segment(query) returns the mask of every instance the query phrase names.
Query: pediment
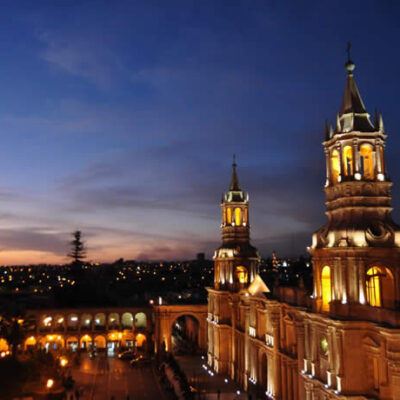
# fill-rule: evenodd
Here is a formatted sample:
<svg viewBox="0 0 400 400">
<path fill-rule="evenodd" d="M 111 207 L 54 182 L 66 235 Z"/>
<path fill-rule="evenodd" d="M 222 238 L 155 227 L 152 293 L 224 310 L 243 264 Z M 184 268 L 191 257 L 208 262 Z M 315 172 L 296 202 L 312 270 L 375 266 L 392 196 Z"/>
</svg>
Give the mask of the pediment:
<svg viewBox="0 0 400 400">
<path fill-rule="evenodd" d="M 270 291 L 268 287 L 259 275 L 257 274 L 254 279 L 253 281 L 248 288 L 248 292 L 253 296 L 260 297 L 265 297 L 263 293 L 269 293 Z"/>
<path fill-rule="evenodd" d="M 362 343 L 366 346 L 371 347 L 377 349 L 381 348 L 380 347 L 380 343 L 372 337 L 368 335 L 362 339 Z"/>
</svg>

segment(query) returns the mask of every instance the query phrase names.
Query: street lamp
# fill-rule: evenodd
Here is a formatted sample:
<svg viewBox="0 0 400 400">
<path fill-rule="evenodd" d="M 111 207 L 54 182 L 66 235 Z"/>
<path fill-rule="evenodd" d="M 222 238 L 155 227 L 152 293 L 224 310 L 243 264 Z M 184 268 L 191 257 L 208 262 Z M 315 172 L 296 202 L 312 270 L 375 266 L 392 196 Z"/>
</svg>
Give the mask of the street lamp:
<svg viewBox="0 0 400 400">
<path fill-rule="evenodd" d="M 54 380 L 50 378 L 47 380 L 46 387 L 47 389 L 51 390 L 54 385 Z"/>
<path fill-rule="evenodd" d="M 68 360 L 66 358 L 62 357 L 60 359 L 60 366 L 62 367 L 66 367 L 68 363 Z"/>
</svg>

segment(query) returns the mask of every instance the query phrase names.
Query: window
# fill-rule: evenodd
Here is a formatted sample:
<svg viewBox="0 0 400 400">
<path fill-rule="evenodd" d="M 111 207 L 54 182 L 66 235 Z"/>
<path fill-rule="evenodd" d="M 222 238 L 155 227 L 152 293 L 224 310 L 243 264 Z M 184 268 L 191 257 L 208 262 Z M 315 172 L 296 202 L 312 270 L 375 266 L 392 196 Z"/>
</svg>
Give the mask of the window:
<svg viewBox="0 0 400 400">
<path fill-rule="evenodd" d="M 351 146 L 345 146 L 343 150 L 344 166 L 344 174 L 348 176 L 354 175 L 353 174 L 353 151 Z"/>
<path fill-rule="evenodd" d="M 367 144 L 361 145 L 360 150 L 361 169 L 361 173 L 365 180 L 366 179 L 374 179 L 374 162 L 373 155 L 372 146 L 368 145 L 369 144 Z"/>
<path fill-rule="evenodd" d="M 232 210 L 231 208 L 227 208 L 226 211 L 226 223 L 229 225 L 231 225 L 232 221 Z"/>
<path fill-rule="evenodd" d="M 235 225 L 238 226 L 242 225 L 241 216 L 241 209 L 239 208 L 235 208 Z"/>
<path fill-rule="evenodd" d="M 235 271 L 237 279 L 240 284 L 246 284 L 248 281 L 248 274 L 247 269 L 243 266 L 238 266 Z"/>
<path fill-rule="evenodd" d="M 394 308 L 394 281 L 393 276 L 391 272 L 388 268 L 375 266 L 368 269 L 366 276 L 366 292 L 367 302 L 370 306 L 377 307 Z"/>
<path fill-rule="evenodd" d="M 377 307 L 393 308 L 395 303 L 394 294 L 394 281 L 392 273 L 388 268 L 375 266 L 370 268 L 367 272 L 366 281 L 366 287 L 367 303 L 372 306 Z"/>
<path fill-rule="evenodd" d="M 329 266 L 324 266 L 322 270 L 321 276 L 322 298 L 322 311 L 329 311 L 329 304 L 331 300 L 331 271 Z"/>
<path fill-rule="evenodd" d="M 331 155 L 332 171 L 332 175 L 333 183 L 335 184 L 338 182 L 339 172 L 340 171 L 339 156 L 337 149 L 333 150 Z"/>
<path fill-rule="evenodd" d="M 328 351 L 328 341 L 326 337 L 326 336 L 323 335 L 321 338 L 320 342 L 320 346 L 321 352 L 323 355 L 327 355 Z"/>
</svg>

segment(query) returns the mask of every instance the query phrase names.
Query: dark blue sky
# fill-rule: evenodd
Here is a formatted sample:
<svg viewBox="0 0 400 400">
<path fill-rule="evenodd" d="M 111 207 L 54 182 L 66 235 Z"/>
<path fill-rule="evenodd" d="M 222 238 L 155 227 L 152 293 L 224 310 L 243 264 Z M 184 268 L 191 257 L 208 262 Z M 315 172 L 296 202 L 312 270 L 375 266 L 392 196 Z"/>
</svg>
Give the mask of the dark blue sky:
<svg viewBox="0 0 400 400">
<path fill-rule="evenodd" d="M 324 156 L 322 146 L 324 118 L 334 121 L 340 105 L 345 82 L 345 42 L 353 42 L 352 57 L 357 66 L 355 76 L 362 96 L 370 114 L 376 106 L 383 114 L 388 138 L 387 148 L 388 170 L 395 184 L 393 194 L 395 208 L 400 201 L 399 126 L 400 57 L 398 51 L 400 35 L 400 8 L 396 2 L 360 1 L 331 2 L 207 1 L 102 1 L 3 1 L 0 5 L 0 172 L 0 263 L 64 261 L 70 232 L 80 228 L 85 235 L 91 260 L 112 260 L 119 257 L 156 259 L 192 258 L 196 252 L 204 251 L 210 256 L 219 242 L 220 197 L 229 184 L 232 153 L 237 155 L 239 177 L 243 188 L 250 192 L 253 242 L 265 257 L 275 248 L 281 256 L 302 253 L 310 243 L 312 233 L 324 223 Z"/>
</svg>

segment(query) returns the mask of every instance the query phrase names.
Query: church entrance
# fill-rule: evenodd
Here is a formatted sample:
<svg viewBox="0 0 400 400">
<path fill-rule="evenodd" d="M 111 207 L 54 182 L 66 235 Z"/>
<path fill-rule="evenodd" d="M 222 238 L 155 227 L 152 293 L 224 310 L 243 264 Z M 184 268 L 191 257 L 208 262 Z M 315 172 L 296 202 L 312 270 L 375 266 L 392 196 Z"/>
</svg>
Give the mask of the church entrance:
<svg viewBox="0 0 400 400">
<path fill-rule="evenodd" d="M 195 354 L 199 352 L 199 324 L 198 320 L 194 317 L 190 315 L 183 315 L 176 319 L 173 324 L 172 329 L 171 341 L 172 347 L 172 352 L 177 355 Z"/>
</svg>

